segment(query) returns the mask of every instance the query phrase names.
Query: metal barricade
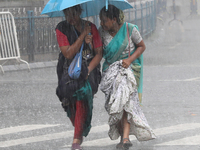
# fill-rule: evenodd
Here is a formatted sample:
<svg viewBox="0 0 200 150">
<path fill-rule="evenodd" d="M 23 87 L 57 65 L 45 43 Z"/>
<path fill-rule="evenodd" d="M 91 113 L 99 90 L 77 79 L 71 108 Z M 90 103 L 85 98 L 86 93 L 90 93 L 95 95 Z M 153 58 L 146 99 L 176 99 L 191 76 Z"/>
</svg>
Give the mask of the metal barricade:
<svg viewBox="0 0 200 150">
<path fill-rule="evenodd" d="M 15 23 L 13 15 L 9 12 L 0 12 L 0 61 L 4 61 L 3 62 L 0 66 L 1 69 L 4 74 L 3 66 L 8 60 L 15 59 L 20 65 L 20 62 L 26 63 L 28 67 L 29 71 L 30 69 L 29 64 L 24 59 L 23 61 L 20 57 L 20 54 L 18 42 L 17 36 Z"/>
</svg>

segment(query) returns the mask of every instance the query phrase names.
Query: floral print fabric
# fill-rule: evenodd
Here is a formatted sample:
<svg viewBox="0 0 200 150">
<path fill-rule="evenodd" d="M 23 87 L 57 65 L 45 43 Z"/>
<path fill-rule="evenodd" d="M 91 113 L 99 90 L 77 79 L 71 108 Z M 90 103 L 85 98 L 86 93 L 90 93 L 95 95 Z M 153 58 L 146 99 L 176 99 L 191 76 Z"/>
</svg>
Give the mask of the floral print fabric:
<svg viewBox="0 0 200 150">
<path fill-rule="evenodd" d="M 113 140 L 117 139 L 120 135 L 118 125 L 119 121 L 122 119 L 123 113 L 125 110 L 127 113 L 128 121 L 130 124 L 130 135 L 135 135 L 136 137 L 139 141 L 143 141 L 150 140 L 156 138 L 145 117 L 139 103 L 138 93 L 137 88 L 137 84 L 134 76 L 133 71 L 130 67 L 126 69 L 122 67 L 122 60 L 120 60 L 110 65 L 108 69 L 103 73 L 101 82 L 100 87 L 101 91 L 104 92 L 106 99 L 105 108 L 109 115 L 109 121 L 108 121 L 110 128 L 108 133 L 110 138 Z"/>
</svg>

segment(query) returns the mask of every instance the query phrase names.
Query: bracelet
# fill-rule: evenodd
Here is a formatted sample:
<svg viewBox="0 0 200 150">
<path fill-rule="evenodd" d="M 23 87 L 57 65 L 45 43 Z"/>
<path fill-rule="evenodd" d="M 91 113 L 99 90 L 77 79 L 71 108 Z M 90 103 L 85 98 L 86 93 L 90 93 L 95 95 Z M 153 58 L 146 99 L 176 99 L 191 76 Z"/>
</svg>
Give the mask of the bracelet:
<svg viewBox="0 0 200 150">
<path fill-rule="evenodd" d="M 80 40 L 82 39 L 78 37 L 78 40 L 84 41 L 82 40 Z"/>
<path fill-rule="evenodd" d="M 88 77 L 90 75 L 89 71 L 88 73 Z"/>
</svg>

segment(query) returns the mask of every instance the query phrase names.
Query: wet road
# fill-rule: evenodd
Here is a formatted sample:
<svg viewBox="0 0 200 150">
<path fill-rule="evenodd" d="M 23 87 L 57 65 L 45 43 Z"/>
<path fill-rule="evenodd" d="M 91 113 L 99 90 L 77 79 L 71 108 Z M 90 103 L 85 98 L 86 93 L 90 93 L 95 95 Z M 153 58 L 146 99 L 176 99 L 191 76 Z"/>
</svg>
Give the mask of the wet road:
<svg viewBox="0 0 200 150">
<path fill-rule="evenodd" d="M 147 49 L 144 54 L 144 90 L 142 106 L 144 112 L 150 125 L 157 136 L 156 140 L 145 142 L 138 142 L 133 135 L 131 139 L 133 146 L 130 150 L 187 150 L 196 150 L 200 149 L 200 99 L 200 63 L 199 58 L 200 54 L 199 49 L 200 45 L 199 40 L 200 31 L 198 28 L 200 25 L 200 19 L 187 19 L 183 20 L 183 26 L 178 22 L 172 22 L 170 26 L 166 23 L 164 26 L 159 25 L 156 32 L 151 38 L 145 39 Z M 53 66 L 32 69 L 30 73 L 26 70 L 6 71 L 4 76 L 0 74 L 0 150 L 70 150 L 73 133 L 73 128 L 69 120 L 61 107 L 58 99 L 55 94 L 55 90 L 57 83 L 55 64 Z M 118 141 L 111 141 L 107 136 L 108 127 L 107 122 L 108 116 L 104 108 L 104 95 L 99 91 L 95 96 L 94 103 L 92 125 L 92 129 L 88 137 L 84 139 L 83 146 L 85 150 L 115 150 L 115 146 Z"/>
</svg>

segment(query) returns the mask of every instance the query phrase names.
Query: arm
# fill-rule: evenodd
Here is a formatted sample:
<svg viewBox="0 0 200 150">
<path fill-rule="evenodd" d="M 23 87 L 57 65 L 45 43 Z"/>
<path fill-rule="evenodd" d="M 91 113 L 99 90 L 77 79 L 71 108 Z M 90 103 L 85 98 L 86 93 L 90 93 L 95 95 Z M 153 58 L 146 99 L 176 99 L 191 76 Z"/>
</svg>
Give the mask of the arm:
<svg viewBox="0 0 200 150">
<path fill-rule="evenodd" d="M 134 44 L 135 44 L 136 48 L 135 52 L 128 58 L 123 60 L 122 66 L 125 68 L 128 68 L 131 63 L 139 57 L 140 57 L 141 54 L 145 51 L 146 47 L 144 42 L 139 32 L 136 28 L 137 27 L 134 27 L 132 32 L 131 39 Z"/>
<path fill-rule="evenodd" d="M 67 44 L 69 45 L 60 46 L 60 49 L 64 56 L 68 59 L 72 59 L 79 50 L 83 42 L 83 39 L 84 41 L 86 35 L 91 32 L 91 27 L 86 24 L 84 29 L 80 36 L 79 36 L 75 42 L 71 45 Z M 58 36 L 57 34 L 57 39 L 61 38 L 63 37 L 58 37 Z"/>
<path fill-rule="evenodd" d="M 137 49 L 135 51 L 129 58 L 123 60 L 122 66 L 125 68 L 128 68 L 131 63 L 136 59 L 145 51 L 146 47 L 143 40 L 139 43 L 137 44 L 136 45 Z"/>
</svg>

